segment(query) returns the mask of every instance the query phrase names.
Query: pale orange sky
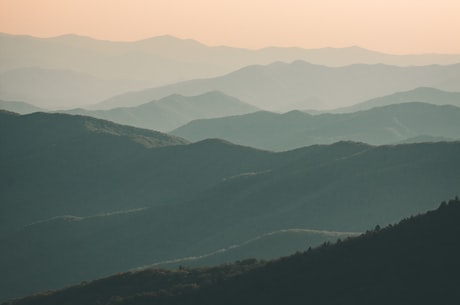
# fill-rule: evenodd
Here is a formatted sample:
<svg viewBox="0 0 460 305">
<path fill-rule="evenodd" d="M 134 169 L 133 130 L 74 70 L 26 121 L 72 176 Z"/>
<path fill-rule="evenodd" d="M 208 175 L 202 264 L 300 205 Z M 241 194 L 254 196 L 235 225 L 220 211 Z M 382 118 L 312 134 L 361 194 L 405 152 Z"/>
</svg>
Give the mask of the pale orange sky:
<svg viewBox="0 0 460 305">
<path fill-rule="evenodd" d="M 259 48 L 267 46 L 297 46 L 306 48 L 359 46 L 388 53 L 460 53 L 460 0 L 258 0 L 0 0 L 0 32 L 48 37 L 71 33 L 109 40 L 137 40 L 155 36 L 168 34 L 182 38 L 192 38 L 209 45 L 225 45 L 248 48 Z"/>
</svg>

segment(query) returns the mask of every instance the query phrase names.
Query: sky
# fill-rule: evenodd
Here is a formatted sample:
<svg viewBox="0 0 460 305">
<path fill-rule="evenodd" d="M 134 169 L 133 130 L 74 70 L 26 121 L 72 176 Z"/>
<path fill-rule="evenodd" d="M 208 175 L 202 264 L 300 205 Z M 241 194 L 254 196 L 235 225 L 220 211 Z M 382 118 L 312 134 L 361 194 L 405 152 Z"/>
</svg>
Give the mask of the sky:
<svg viewBox="0 0 460 305">
<path fill-rule="evenodd" d="M 100 39 L 118 41 L 133 41 L 161 35 L 171 35 L 181 38 L 194 39 L 211 46 L 222 45 L 254 49 L 270 46 L 294 46 L 306 48 L 337 47 L 357 46 L 393 54 L 446 53 L 460 53 L 460 0 L 0 0 L 0 32 L 45 37 L 49 37 L 72 33 Z"/>
</svg>

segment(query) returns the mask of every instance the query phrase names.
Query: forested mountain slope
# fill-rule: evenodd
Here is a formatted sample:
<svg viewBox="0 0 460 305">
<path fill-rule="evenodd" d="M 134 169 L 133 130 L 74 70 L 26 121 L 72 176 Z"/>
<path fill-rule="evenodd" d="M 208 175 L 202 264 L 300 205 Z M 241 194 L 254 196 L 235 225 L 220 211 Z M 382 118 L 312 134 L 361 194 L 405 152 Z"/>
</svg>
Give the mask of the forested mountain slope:
<svg viewBox="0 0 460 305">
<path fill-rule="evenodd" d="M 52 293 L 45 293 L 6 304 L 22 305 L 57 304 L 128 304 L 133 305 L 154 304 L 275 304 L 455 304 L 460 296 L 458 289 L 460 265 L 458 259 L 460 248 L 457 243 L 460 232 L 460 202 L 458 198 L 443 203 L 437 210 L 403 220 L 399 224 L 381 229 L 377 226 L 362 236 L 332 244 L 326 244 L 318 248 L 273 261 L 263 262 L 248 260 L 234 264 L 211 268 L 189 269 L 170 271 L 151 269 L 135 272 L 130 272 L 87 283 Z"/>
</svg>

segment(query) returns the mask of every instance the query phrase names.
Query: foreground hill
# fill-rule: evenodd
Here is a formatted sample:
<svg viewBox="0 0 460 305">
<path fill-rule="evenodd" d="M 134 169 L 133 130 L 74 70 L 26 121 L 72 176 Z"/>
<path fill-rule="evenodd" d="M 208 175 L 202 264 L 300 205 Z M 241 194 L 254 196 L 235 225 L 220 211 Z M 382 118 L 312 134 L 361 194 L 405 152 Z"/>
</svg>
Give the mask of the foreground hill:
<svg viewBox="0 0 460 305">
<path fill-rule="evenodd" d="M 188 142 L 183 139 L 149 130 L 135 128 L 93 118 L 60 114 L 37 113 L 21 116 L 1 111 L 0 128 L 0 159 L 2 170 L 0 184 L 2 201 L 0 228 L 20 226 L 57 216 L 71 214 L 83 216 L 158 205 L 171 201 L 188 198 L 227 177 L 251 170 L 257 170 L 264 164 L 270 164 L 274 157 L 273 153 L 240 147 L 211 140 L 179 148 Z"/>
<path fill-rule="evenodd" d="M 253 257 L 260 259 L 271 259 L 289 255 L 298 251 L 302 251 L 309 247 L 319 245 L 325 242 L 334 242 L 338 239 L 344 239 L 348 237 L 356 236 L 360 234 L 359 232 L 344 232 L 320 230 L 302 229 L 284 229 L 271 232 L 255 237 L 240 244 L 235 244 L 212 252 L 197 256 L 193 256 L 158 262 L 150 266 L 157 268 L 180 268 L 184 266 L 190 267 L 199 266 L 212 266 L 235 261 L 247 259 Z"/>
<path fill-rule="evenodd" d="M 348 107 L 335 110 L 332 112 L 352 112 L 371 109 L 371 108 L 384 106 L 394 104 L 413 102 L 420 102 L 438 105 L 452 105 L 460 107 L 460 92 L 450 92 L 428 87 L 421 87 L 407 91 L 394 93 L 386 96 L 374 98 L 368 101 Z"/>
<path fill-rule="evenodd" d="M 91 110 L 77 109 L 66 111 L 64 113 L 86 115 L 112 121 L 121 124 L 125 124 L 141 128 L 145 128 L 163 131 L 170 131 L 195 119 L 208 118 L 212 118 L 249 113 L 257 111 L 258 109 L 237 99 L 218 92 L 210 92 L 195 96 L 188 97 L 176 94 L 169 96 L 157 101 L 153 101 L 136 107 L 126 108 L 118 108 L 107 110 Z"/>
<path fill-rule="evenodd" d="M 435 211 L 403 220 L 399 224 L 382 229 L 378 228 L 361 236 L 331 245 L 327 244 L 318 248 L 270 262 L 244 261 L 234 264 L 211 268 L 191 269 L 172 271 L 151 269 L 121 274 L 54 292 L 46 293 L 7 303 L 11 305 L 68 304 L 126 304 L 135 305 L 140 304 L 302 304 L 455 304 L 459 297 L 458 282 L 460 247 L 456 244 L 460 231 L 460 200 L 456 199 L 443 204 Z"/>
<path fill-rule="evenodd" d="M 448 139 L 460 139 L 460 108 L 452 106 L 438 106 L 421 103 L 405 103 L 386 106 L 353 113 L 312 115 L 298 111 L 293 111 L 283 114 L 260 112 L 245 115 L 211 119 L 206 119 L 193 121 L 173 131 L 172 134 L 185 138 L 191 141 L 197 141 L 208 138 L 221 138 L 238 144 L 279 151 L 292 149 L 308 145 L 319 144 L 328 144 L 342 140 L 359 141 L 377 145 L 394 143 L 421 136 L 438 137 Z"/>
<path fill-rule="evenodd" d="M 460 165 L 460 143 L 421 144 L 377 147 L 354 143 L 339 143 L 328 146 L 315 146 L 278 154 L 254 150 L 214 140 L 199 143 L 152 149 L 127 160 L 116 159 L 117 166 L 106 174 L 105 164 L 91 167 L 90 175 L 85 175 L 68 166 L 58 168 L 75 176 L 70 181 L 55 168 L 51 179 L 39 174 L 35 176 L 29 174 L 21 177 L 21 187 L 2 187 L 3 217 L 2 223 L 15 222 L 15 229 L 5 233 L 0 238 L 3 250 L 0 254 L 0 273 L 9 275 L 0 279 L 0 286 L 4 288 L 1 299 L 24 295 L 43 290 L 58 288 L 137 267 L 196 256 L 202 256 L 270 233 L 288 229 L 335 231 L 344 236 L 349 232 L 360 232 L 377 223 L 384 225 L 406 216 L 433 208 L 433 202 L 460 192 L 460 175 L 457 169 Z M 231 261 L 236 257 L 258 255 L 259 247 L 242 249 L 244 255 L 211 256 L 206 259 L 191 262 L 183 261 L 182 265 L 206 265 Z M 33 164 L 39 173 L 51 173 L 46 168 L 53 164 L 37 156 L 35 161 L 15 164 L 14 173 L 22 173 Z M 289 246 L 291 250 L 317 245 L 320 240 L 331 240 L 330 236 L 317 236 L 313 239 L 306 237 L 293 240 Z M 85 171 L 86 161 L 67 154 L 66 161 Z M 279 239 L 263 240 L 273 248 L 279 243 Z M 2 174 L 7 181 L 12 174 L 8 171 Z M 41 188 L 41 194 L 34 189 L 35 184 Z M 274 252 L 268 257 L 276 257 L 278 252 Z M 19 224 L 28 224 L 20 229 Z M 82 157 L 92 157 L 86 153 Z"/>
<path fill-rule="evenodd" d="M 378 223 L 384 225 L 406 216 L 434 208 L 433 203 L 460 192 L 460 142 L 373 147 L 362 143 L 340 142 L 332 145 L 312 146 L 282 153 L 275 153 L 236 145 L 220 140 L 207 140 L 191 144 L 182 139 L 151 131 L 124 126 L 88 117 L 40 113 L 23 116 L 2 112 L 0 119 L 1 168 L 0 179 L 0 245 L 0 274 L 6 274 L 0 280 L 0 300 L 50 289 L 54 289 L 138 267 L 207 254 L 265 236 L 273 232 L 291 232 L 296 229 L 314 232 L 334 231 L 340 236 L 347 236 L 347 232 L 360 232 Z M 277 238 L 263 238 L 260 244 L 240 248 L 242 253 L 233 252 L 192 262 L 197 265 L 206 265 L 256 255 L 262 244 L 275 248 L 281 241 Z M 332 238 L 326 234 L 293 238 L 289 244 L 291 250 L 304 248 Z M 284 254 L 274 250 L 268 257 Z"/>
<path fill-rule="evenodd" d="M 123 94 L 109 99 L 99 104 L 100 107 L 111 108 L 115 105 L 132 106 L 138 105 L 173 94 L 196 95 L 215 90 L 220 91 L 262 109 L 280 111 L 288 111 L 294 109 L 315 109 L 322 110 L 349 106 L 369 99 L 415 88 L 425 86 L 452 91 L 460 91 L 460 64 L 441 66 L 437 65 L 401 67 L 382 65 L 372 65 L 358 64 L 337 68 L 316 65 L 301 61 L 296 61 L 289 64 L 279 62 L 264 66 L 252 65 L 222 76 L 212 78 L 187 81 L 140 91 Z"/>
<path fill-rule="evenodd" d="M 148 148 L 187 144 L 186 140 L 173 136 L 154 131 L 116 124 L 112 122 L 77 115 L 53 114 L 39 112 L 26 115 L 20 115 L 5 111 L 0 111 L 0 125 L 1 129 L 0 138 L 4 148 L 0 154 L 3 162 L 8 158 L 23 157 L 16 154 L 29 154 L 38 153 L 43 157 L 47 157 L 45 151 L 56 146 L 65 146 L 69 149 L 68 153 L 79 148 L 78 144 L 87 144 L 99 141 L 115 146 L 122 147 L 126 150 L 140 148 Z M 66 154 L 65 158 L 70 157 Z"/>
<path fill-rule="evenodd" d="M 186 140 L 158 132 L 130 127 L 88 117 L 59 114 L 37 113 L 22 116 L 7 112 L 0 111 L 0 141 L 2 148 L 0 153 L 2 168 L 0 189 L 2 189 L 1 228 L 7 227 L 17 221 L 24 224 L 41 219 L 84 210 L 81 202 L 90 197 L 93 192 L 97 193 L 92 200 L 97 200 L 101 195 L 111 197 L 116 190 L 117 178 L 112 175 L 118 172 L 125 165 L 120 164 L 121 160 L 127 161 L 136 157 L 140 157 L 151 148 L 187 144 Z M 73 208 L 71 202 L 79 202 Z M 88 208 L 93 205 L 89 201 Z M 64 200 L 68 205 L 62 204 Z"/>
</svg>

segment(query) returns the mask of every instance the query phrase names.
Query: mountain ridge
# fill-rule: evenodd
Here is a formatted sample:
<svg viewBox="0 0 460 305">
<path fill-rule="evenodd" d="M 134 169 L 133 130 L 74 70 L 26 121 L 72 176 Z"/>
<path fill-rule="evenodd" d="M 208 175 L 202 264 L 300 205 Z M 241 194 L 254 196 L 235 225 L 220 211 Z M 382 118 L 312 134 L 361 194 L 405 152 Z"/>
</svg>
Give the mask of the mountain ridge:
<svg viewBox="0 0 460 305">
<path fill-rule="evenodd" d="M 291 228 L 349 232 L 362 231 L 376 224 L 385 225 L 403 217 L 433 208 L 433 203 L 459 193 L 460 177 L 457 169 L 460 162 L 460 142 L 373 146 L 361 143 L 341 142 L 329 145 L 315 145 L 281 153 L 271 152 L 233 144 L 219 139 L 209 139 L 196 143 L 175 143 L 181 139 L 166 136 L 176 144 L 149 148 L 133 139 L 156 133 L 89 118 L 59 114 L 40 113 L 22 116 L 0 111 L 0 166 L 2 170 L 0 176 L 0 242 L 3 246 L 0 256 L 0 273 L 10 275 L 0 278 L 1 299 L 52 289 L 179 257 L 190 257 L 212 252 L 270 232 Z M 311 239 L 292 239 L 292 246 L 302 250 Z M 224 264 L 230 256 L 218 256 L 213 260 Z M 120 137 L 118 127 L 131 138 Z M 246 256 L 258 249 L 245 248 Z M 81 121 L 102 122 L 87 126 Z M 271 239 L 268 244 L 276 245 L 279 239 Z"/>
<path fill-rule="evenodd" d="M 202 119 L 193 121 L 172 131 L 171 133 L 188 139 L 192 142 L 206 138 L 222 138 L 237 143 L 270 150 L 283 151 L 314 144 L 328 144 L 343 140 L 350 140 L 377 145 L 396 143 L 407 139 L 422 135 L 456 139 L 460 133 L 460 108 L 450 105 L 435 105 L 417 102 L 386 105 L 370 109 L 347 113 L 329 113 L 313 115 L 296 110 L 281 114 L 269 112 L 257 112 L 249 114 L 210 119 Z M 419 118 L 424 118 L 422 123 Z"/>
<path fill-rule="evenodd" d="M 179 257 L 197 256 L 239 243 L 258 235 L 287 228 L 299 228 L 334 231 L 361 231 L 377 223 L 384 225 L 405 216 L 433 208 L 432 201 L 459 192 L 460 178 L 456 169 L 460 161 L 459 143 L 427 143 L 376 147 L 358 143 L 344 142 L 328 145 L 319 145 L 277 154 L 234 145 L 229 146 L 220 140 L 207 140 L 200 143 L 159 148 L 151 151 L 157 158 L 137 157 L 133 165 L 139 160 L 149 175 L 141 175 L 142 180 L 125 170 L 124 175 L 109 173 L 113 177 L 125 176 L 134 186 L 146 180 L 148 192 L 141 187 L 130 191 L 130 208 L 136 212 L 110 214 L 106 217 L 84 217 L 78 221 L 66 217 L 35 225 L 28 230 L 19 228 L 0 237 L 5 249 L 0 255 L 0 259 L 11 263 L 0 265 L 0 272 L 14 275 L 0 282 L 2 287 L 8 287 L 10 297 L 63 286 Z M 173 192 L 186 193 L 186 198 L 176 198 L 166 203 L 154 205 L 150 202 L 135 206 L 137 193 L 154 198 L 160 190 L 169 191 L 153 177 L 169 182 L 168 175 L 172 175 L 175 182 Z M 123 193 L 131 190 L 124 186 L 111 198 L 111 212 L 118 203 L 113 198 L 123 201 Z M 104 202 L 94 195 L 89 202 L 96 207 L 104 207 Z M 42 210 L 51 203 L 34 201 L 36 207 Z M 201 188 L 191 192 L 186 188 L 190 182 Z M 228 262 L 225 256 L 213 257 L 220 263 Z M 102 212 L 91 213 L 71 212 L 78 217 Z M 297 240 L 297 247 L 306 247 L 306 241 Z M 118 187 L 114 184 L 118 178 L 109 185 L 113 193 Z M 34 281 L 36 272 L 40 273 L 40 283 Z M 1 215 L 16 216 L 12 212 L 3 211 Z M 92 176 L 101 181 L 99 173 L 93 172 Z M 10 186 L 2 196 L 15 190 Z M 59 206 L 72 204 L 58 200 Z M 119 210 L 129 209 L 125 202 Z M 100 184 L 98 192 L 106 192 Z M 79 193 L 72 189 L 73 198 Z M 218 174 L 208 172 L 217 168 Z M 34 196 L 31 189 L 26 195 Z M 159 164 L 166 168 L 163 173 Z M 26 216 L 22 210 L 21 219 Z M 85 164 L 77 163 L 80 168 Z"/>
<path fill-rule="evenodd" d="M 167 85 L 119 95 L 104 101 L 99 105 L 136 105 L 152 99 L 157 99 L 175 93 L 186 95 L 195 95 L 208 91 L 216 90 L 237 98 L 262 109 L 276 111 L 286 111 L 294 109 L 305 109 L 316 108 L 320 110 L 325 109 L 344 107 L 379 96 L 423 86 L 430 86 L 445 90 L 460 91 L 460 85 L 453 81 L 460 76 L 460 64 L 401 67 L 378 64 L 356 64 L 339 67 L 328 67 L 297 60 L 290 63 L 279 62 L 266 65 L 250 65 L 218 77 L 190 80 Z M 330 90 L 332 85 L 335 90 Z"/>
<path fill-rule="evenodd" d="M 204 118 L 224 117 L 230 115 L 251 113 L 259 109 L 242 101 L 217 91 L 210 91 L 199 95 L 191 96 L 186 96 L 178 94 L 172 94 L 161 99 L 152 101 L 133 107 L 119 107 L 106 110 L 74 109 L 64 111 L 60 111 L 65 113 L 86 115 L 116 122 L 122 124 L 126 124 L 141 128 L 145 128 L 163 131 L 169 131 L 178 127 L 195 119 Z"/>
<path fill-rule="evenodd" d="M 69 304 L 129 304 L 136 305 L 152 303 L 171 304 L 299 304 L 308 300 L 317 304 L 352 304 L 361 303 L 384 304 L 432 304 L 437 301 L 452 305 L 459 296 L 456 286 L 455 274 L 460 268 L 457 259 L 460 249 L 451 243 L 459 233 L 460 201 L 458 197 L 448 202 L 443 202 L 436 210 L 401 220 L 398 224 L 382 228 L 378 226 L 362 235 L 332 244 L 326 243 L 319 247 L 269 262 L 250 259 L 216 267 L 174 270 L 150 269 L 127 272 L 53 292 L 44 293 L 5 303 L 11 305 Z"/>
<path fill-rule="evenodd" d="M 31 38 L 29 39 L 50 40 L 75 39 L 82 39 L 100 42 L 103 43 L 118 43 L 123 44 L 138 43 L 159 40 L 168 40 L 190 42 L 212 48 L 219 48 L 224 47 L 236 49 L 258 51 L 256 50 L 273 49 L 297 49 L 314 51 L 328 49 L 334 50 L 339 49 L 344 49 L 359 50 L 374 53 L 397 56 L 404 56 L 411 55 L 415 56 L 422 55 L 460 55 L 456 53 L 439 53 L 435 52 L 417 53 L 394 54 L 376 50 L 372 50 L 358 45 L 354 45 L 342 47 L 330 47 L 330 46 L 311 48 L 306 48 L 298 46 L 266 46 L 258 48 L 253 48 L 235 47 L 227 45 L 209 45 L 192 38 L 183 38 L 168 34 L 147 37 L 134 40 L 116 40 L 100 39 L 85 35 L 71 33 L 53 36 L 41 37 L 24 34 L 12 34 L 4 32 L 0 32 L 0 36 L 9 37 L 13 36 Z"/>
<path fill-rule="evenodd" d="M 423 65 L 436 63 L 449 64 L 460 62 L 460 54 L 454 55 L 391 55 L 355 48 L 326 48 L 314 49 L 290 48 L 265 48 L 258 50 L 243 49 L 224 46 L 207 46 L 194 40 L 174 38 L 170 36 L 148 38 L 143 40 L 131 42 L 119 42 L 99 40 L 75 35 L 64 35 L 60 37 L 44 38 L 17 35 L 0 34 L 2 49 L 0 55 L 3 60 L 0 66 L 0 72 L 25 67 L 35 67 L 53 69 L 68 69 L 80 72 L 86 72 L 103 79 L 117 79 L 140 80 L 148 81 L 151 86 L 159 86 L 183 80 L 212 77 L 230 72 L 251 64 L 268 64 L 275 61 L 291 62 L 298 59 L 331 66 L 342 66 L 358 62 L 369 63 L 385 63 L 405 66 L 412 65 Z M 25 50 L 34 50 L 34 56 L 29 55 Z M 152 76 L 151 71 L 159 72 Z"/>
<path fill-rule="evenodd" d="M 84 106 L 88 106 L 115 95 L 131 91 L 143 89 L 151 83 L 140 80 L 112 79 L 106 79 L 95 76 L 87 72 L 79 72 L 75 70 L 67 69 L 56 69 L 33 67 L 22 67 L 0 73 L 0 98 L 6 100 L 16 100 L 25 101 L 36 106 L 49 109 L 66 108 L 77 105 Z"/>
<path fill-rule="evenodd" d="M 335 113 L 352 112 L 369 109 L 375 107 L 388 105 L 392 104 L 412 102 L 421 102 L 439 105 L 444 105 L 448 104 L 460 107 L 460 92 L 443 91 L 439 89 L 428 87 L 419 87 L 409 91 L 396 92 L 390 95 L 374 98 L 364 102 L 344 108 L 334 109 L 331 112 Z"/>
<path fill-rule="evenodd" d="M 45 109 L 37 107 L 31 104 L 25 102 L 19 101 L 10 101 L 0 100 L 0 110 L 4 110 L 17 113 L 20 114 L 27 114 L 35 112 L 43 112 L 46 110 Z"/>
</svg>

